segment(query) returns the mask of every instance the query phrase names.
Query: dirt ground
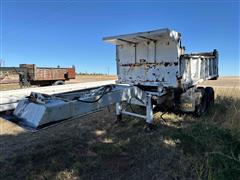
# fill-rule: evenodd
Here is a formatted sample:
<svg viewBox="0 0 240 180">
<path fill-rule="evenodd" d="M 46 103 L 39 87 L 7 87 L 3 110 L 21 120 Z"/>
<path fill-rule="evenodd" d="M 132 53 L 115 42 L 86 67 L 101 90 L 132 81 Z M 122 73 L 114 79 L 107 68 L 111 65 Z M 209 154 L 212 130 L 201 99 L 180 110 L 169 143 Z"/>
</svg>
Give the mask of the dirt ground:
<svg viewBox="0 0 240 180">
<path fill-rule="evenodd" d="M 0 179 L 95 179 L 188 179 L 237 179 L 240 175 L 240 86 L 239 82 L 240 78 L 234 78 L 228 77 L 213 81 L 205 82 L 204 85 L 209 86 L 213 85 L 215 90 L 215 106 L 208 111 L 203 117 L 197 118 L 189 114 L 176 114 L 169 112 L 163 115 L 165 123 L 161 117 L 162 113 L 157 110 L 153 118 L 158 129 L 152 132 L 144 131 L 144 122 L 142 119 L 124 116 L 124 122 L 119 124 L 114 123 L 116 119 L 114 107 L 106 108 L 102 111 L 61 124 L 55 127 L 46 129 L 35 133 L 30 133 L 15 125 L 2 119 L 0 121 Z M 133 106 L 134 111 L 139 112 L 143 110 Z"/>
<path fill-rule="evenodd" d="M 114 80 L 118 78 L 114 75 L 108 75 L 110 76 L 106 75 L 78 75 L 77 74 L 76 79 L 72 79 L 68 81 L 64 82 L 67 84 L 77 83 L 86 82 L 102 81 L 107 80 Z M 19 89 L 20 89 L 20 88 L 19 84 L 15 83 L 10 83 L 12 84 L 0 84 L 0 91 L 8 90 Z M 30 86 L 33 87 L 38 87 L 36 86 Z"/>
<path fill-rule="evenodd" d="M 87 82 L 99 81 L 110 80 L 116 80 L 117 78 L 117 76 L 113 75 L 108 75 L 110 76 L 106 75 L 78 75 L 77 74 L 76 79 L 71 79 L 70 81 L 66 81 L 66 85 L 68 83 L 72 83 Z"/>
</svg>

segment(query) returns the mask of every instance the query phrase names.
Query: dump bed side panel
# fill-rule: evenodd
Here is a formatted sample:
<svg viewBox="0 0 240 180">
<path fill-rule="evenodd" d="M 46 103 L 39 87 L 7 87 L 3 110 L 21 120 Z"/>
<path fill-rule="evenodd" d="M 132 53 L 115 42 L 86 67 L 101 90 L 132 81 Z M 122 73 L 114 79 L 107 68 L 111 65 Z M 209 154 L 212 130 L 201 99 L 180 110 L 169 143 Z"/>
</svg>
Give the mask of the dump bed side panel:
<svg viewBox="0 0 240 180">
<path fill-rule="evenodd" d="M 119 83 L 123 83 L 143 85 L 158 86 L 160 85 L 172 87 L 177 87 L 177 75 L 179 71 L 179 60 L 180 54 L 178 42 L 174 41 L 170 38 L 166 38 L 154 42 L 152 41 L 143 41 L 136 44 L 127 44 L 117 45 L 117 58 L 118 80 Z"/>
<path fill-rule="evenodd" d="M 181 57 L 180 63 L 180 67 L 182 78 L 182 84 L 185 84 L 194 85 L 202 81 L 210 79 L 216 79 L 218 76 L 218 53 L 215 49 L 213 52 L 202 53 L 186 54 Z"/>
</svg>

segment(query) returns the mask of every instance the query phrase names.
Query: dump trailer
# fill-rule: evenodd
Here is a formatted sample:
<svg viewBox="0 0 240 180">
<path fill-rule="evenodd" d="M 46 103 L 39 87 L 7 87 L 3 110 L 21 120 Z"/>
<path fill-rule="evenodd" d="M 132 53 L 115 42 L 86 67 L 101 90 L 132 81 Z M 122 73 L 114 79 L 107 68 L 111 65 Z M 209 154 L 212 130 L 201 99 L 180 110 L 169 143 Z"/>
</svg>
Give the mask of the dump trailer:
<svg viewBox="0 0 240 180">
<path fill-rule="evenodd" d="M 0 68 L 1 72 L 1 76 L 0 81 L 1 84 L 8 83 L 14 83 L 18 82 L 21 87 L 25 86 L 36 85 L 42 86 L 51 85 L 60 85 L 64 84 L 64 82 L 71 79 L 75 79 L 75 68 L 74 66 L 70 68 L 65 68 L 55 67 L 57 68 L 49 67 L 38 67 L 34 64 L 20 64 L 19 67 L 2 67 Z"/>
<path fill-rule="evenodd" d="M 26 128 L 36 130 L 67 120 L 95 112 L 107 106 L 114 104 L 116 105 L 116 115 L 118 121 L 122 121 L 122 115 L 129 115 L 145 119 L 147 128 L 153 128 L 153 109 L 158 106 L 163 113 L 168 110 L 192 113 L 199 117 L 210 107 L 214 104 L 214 92 L 212 87 L 197 87 L 198 83 L 207 80 L 216 80 L 218 77 L 218 53 L 215 49 L 209 52 L 185 54 L 185 49 L 182 45 L 181 40 L 181 34 L 175 31 L 168 29 L 160 29 L 158 30 L 122 35 L 103 38 L 103 41 L 116 45 L 116 62 L 118 79 L 116 84 L 104 86 L 72 92 L 52 95 L 50 96 L 33 92 L 28 99 L 20 101 L 14 112 L 15 122 Z M 145 113 L 138 114 L 129 110 L 125 107 L 132 104 L 145 107 Z"/>
</svg>

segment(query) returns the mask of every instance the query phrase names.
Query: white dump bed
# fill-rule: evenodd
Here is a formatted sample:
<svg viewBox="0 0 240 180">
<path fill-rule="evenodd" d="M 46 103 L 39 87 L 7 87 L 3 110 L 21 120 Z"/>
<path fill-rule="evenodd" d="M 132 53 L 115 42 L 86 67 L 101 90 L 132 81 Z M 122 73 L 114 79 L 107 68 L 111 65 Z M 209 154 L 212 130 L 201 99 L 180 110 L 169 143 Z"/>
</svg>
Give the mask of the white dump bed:
<svg viewBox="0 0 240 180">
<path fill-rule="evenodd" d="M 201 80 L 213 78 L 218 76 L 217 67 L 217 53 L 209 55 L 211 53 L 203 54 L 205 53 L 195 55 L 200 61 L 197 62 L 195 57 L 191 55 L 184 55 L 184 49 L 181 45 L 181 34 L 175 31 L 168 29 L 159 29 L 159 30 L 136 33 L 109 37 L 102 39 L 105 41 L 116 45 L 116 59 L 117 65 L 118 83 L 124 83 L 137 85 L 150 86 L 179 87 L 183 85 L 191 85 Z M 199 72 L 204 69 L 204 73 Z M 205 60 L 209 58 L 209 62 Z M 198 77 L 197 73 L 201 73 Z M 213 72 L 211 67 L 214 67 Z"/>
<path fill-rule="evenodd" d="M 217 50 L 212 51 L 214 52 L 197 53 L 191 54 L 184 54 L 181 58 L 180 62 L 181 82 L 183 85 L 187 85 L 192 84 L 194 85 L 202 81 L 212 79 L 217 79 L 218 75 L 218 54 Z"/>
</svg>

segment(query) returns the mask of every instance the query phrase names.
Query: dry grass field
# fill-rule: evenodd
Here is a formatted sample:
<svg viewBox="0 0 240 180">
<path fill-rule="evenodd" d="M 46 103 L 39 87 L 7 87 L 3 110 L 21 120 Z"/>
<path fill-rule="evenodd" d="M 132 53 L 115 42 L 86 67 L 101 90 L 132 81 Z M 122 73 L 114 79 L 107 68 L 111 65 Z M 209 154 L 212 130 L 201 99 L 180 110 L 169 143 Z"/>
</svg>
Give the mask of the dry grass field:
<svg viewBox="0 0 240 180">
<path fill-rule="evenodd" d="M 215 105 L 202 117 L 196 118 L 189 114 L 178 114 L 168 113 L 163 116 L 166 122 L 163 122 L 160 117 L 162 113 L 157 111 L 154 116 L 157 131 L 149 132 L 144 131 L 144 122 L 142 119 L 124 116 L 124 122 L 120 124 L 114 124 L 115 116 L 114 107 L 107 108 L 102 111 L 47 129 L 34 133 L 30 133 L 10 123 L 3 120 L 0 121 L 0 179 L 95 179 L 164 179 L 239 179 L 240 175 L 240 79 L 231 77 L 202 83 L 207 86 L 213 85 L 215 92 Z M 142 111 L 136 107 L 133 107 L 135 111 Z"/>
<path fill-rule="evenodd" d="M 86 82 L 102 81 L 109 80 L 114 80 L 118 78 L 114 75 L 76 75 L 76 78 L 65 82 L 67 84 L 77 83 Z M 20 87 L 18 83 L 13 83 L 9 84 L 0 84 L 0 91 L 8 90 L 19 89 L 20 89 Z M 36 86 L 30 86 L 33 87 L 38 87 Z"/>
<path fill-rule="evenodd" d="M 78 75 L 77 74 L 76 79 L 73 79 L 69 81 L 66 81 L 66 84 L 71 83 L 87 82 L 99 81 L 112 80 L 116 80 L 117 78 L 117 76 L 113 75 Z"/>
</svg>

